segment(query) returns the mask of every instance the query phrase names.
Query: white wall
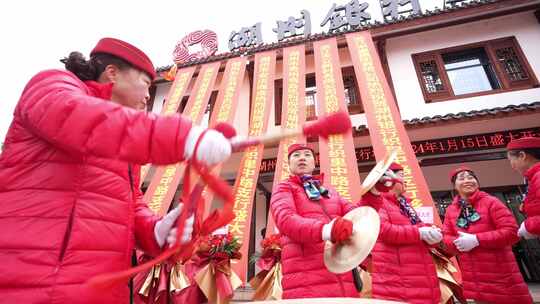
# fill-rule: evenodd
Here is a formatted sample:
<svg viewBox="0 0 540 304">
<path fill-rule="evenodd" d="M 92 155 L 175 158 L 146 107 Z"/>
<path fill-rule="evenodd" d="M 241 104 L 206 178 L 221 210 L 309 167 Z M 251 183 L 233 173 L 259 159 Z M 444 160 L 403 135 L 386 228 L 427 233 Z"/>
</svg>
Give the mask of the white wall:
<svg viewBox="0 0 540 304">
<path fill-rule="evenodd" d="M 401 113 L 403 119 L 408 119 L 489 108 L 540 101 L 540 88 L 516 91 L 426 104 L 421 89 L 413 63 L 412 54 L 456 46 L 504 37 L 515 36 L 537 77 L 540 72 L 540 25 L 532 12 L 523 13 L 506 16 L 470 23 L 389 39 L 387 43 L 387 55 L 392 78 Z"/>
</svg>

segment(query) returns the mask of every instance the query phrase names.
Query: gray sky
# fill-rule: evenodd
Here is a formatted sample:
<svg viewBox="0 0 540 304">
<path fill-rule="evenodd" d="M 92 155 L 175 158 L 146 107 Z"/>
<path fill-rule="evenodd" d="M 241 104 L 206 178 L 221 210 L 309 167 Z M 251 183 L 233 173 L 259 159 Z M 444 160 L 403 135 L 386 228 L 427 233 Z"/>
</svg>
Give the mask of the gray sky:
<svg viewBox="0 0 540 304">
<path fill-rule="evenodd" d="M 324 29 L 319 26 L 334 2 L 339 5 L 347 3 L 347 0 L 283 0 L 261 1 L 250 0 L 222 1 L 188 1 L 94 0 L 90 1 L 64 0 L 37 1 L 20 0 L 2 2 L 0 10 L 0 31 L 1 35 L 0 64 L 2 68 L 0 98 L 0 142 L 4 141 L 5 134 L 12 119 L 12 113 L 25 83 L 38 71 L 51 68 L 63 68 L 58 60 L 73 51 L 79 51 L 87 56 L 89 52 L 99 39 L 107 36 L 122 39 L 135 45 L 147 53 L 157 67 L 172 64 L 172 51 L 179 40 L 192 31 L 205 29 L 214 30 L 218 34 L 219 46 L 218 53 L 227 51 L 227 41 L 231 31 L 262 22 L 263 41 L 267 43 L 278 41 L 272 29 L 276 26 L 275 20 L 285 20 L 290 16 L 300 17 L 300 10 L 307 9 L 311 14 L 312 33 L 319 33 L 327 30 L 328 23 Z M 368 10 L 373 19 L 382 19 L 378 0 L 362 0 L 371 4 Z M 421 0 L 422 9 L 430 9 L 435 5 L 441 6 L 443 0 Z"/>
</svg>

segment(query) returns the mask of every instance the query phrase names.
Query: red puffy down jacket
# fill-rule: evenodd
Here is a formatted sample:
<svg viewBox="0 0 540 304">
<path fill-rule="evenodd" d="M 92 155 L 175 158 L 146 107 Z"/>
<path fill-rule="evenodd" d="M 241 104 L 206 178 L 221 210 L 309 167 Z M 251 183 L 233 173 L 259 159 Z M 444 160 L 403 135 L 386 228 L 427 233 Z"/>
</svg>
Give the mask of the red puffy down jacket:
<svg viewBox="0 0 540 304">
<path fill-rule="evenodd" d="M 345 215 L 349 211 L 355 208 L 355 205 L 348 202 L 340 197 L 335 190 L 329 188 L 330 198 L 321 197 L 321 201 L 313 201 L 308 199 L 300 179 L 296 176 L 291 176 L 290 178 L 282 182 L 274 189 L 271 200 L 271 211 L 277 227 L 282 235 L 282 254 L 283 276 L 282 283 L 284 299 L 299 298 L 328 297 L 359 297 L 354 285 L 351 273 L 339 274 L 330 273 L 325 267 L 323 257 L 324 243 L 322 239 L 322 227 L 336 217 Z M 366 199 L 373 199 L 373 196 L 365 195 Z"/>
<path fill-rule="evenodd" d="M 138 164 L 146 163 L 167 164 L 182 160 L 184 143 L 191 126 L 190 122 L 178 116 L 162 117 L 129 109 L 104 99 L 110 99 L 111 85 L 101 85 L 94 82 L 84 83 L 69 71 L 49 70 L 37 74 L 26 86 L 14 113 L 14 118 L 7 135 L 3 152 L 0 157 L 0 257 L 0 301 L 10 303 L 126 303 L 130 300 L 127 283 L 98 296 L 83 283 L 93 275 L 130 268 L 131 255 L 135 244 L 140 248 L 154 254 L 160 250 L 154 238 L 153 229 L 157 219 L 142 201 L 142 193 L 138 190 L 139 178 L 139 165 L 133 165 L 131 169 L 134 188 L 130 189 L 129 163 Z"/>
<path fill-rule="evenodd" d="M 523 204 L 523 212 L 527 215 L 527 219 L 525 221 L 525 226 L 528 232 L 536 235 L 540 235 L 540 163 L 537 163 L 526 172 L 525 175 L 529 183 L 528 188 L 528 192 Z"/>
<path fill-rule="evenodd" d="M 383 195 L 384 201 L 378 212 L 381 220 L 381 226 L 377 242 L 371 254 L 372 288 L 373 298 L 400 301 L 410 303 L 440 303 L 440 297 L 439 282 L 437 276 L 436 269 L 427 244 L 420 239 L 418 227 L 422 224 L 413 225 L 407 216 L 401 213 L 396 195 L 388 193 Z"/>
<path fill-rule="evenodd" d="M 470 224 L 467 230 L 456 226 L 456 222 L 460 213 L 459 196 L 455 197 L 453 202 L 446 210 L 443 233 L 444 241 L 448 251 L 458 255 L 458 262 L 462 273 L 464 293 L 466 298 L 496 304 L 523 304 L 532 303 L 532 299 L 527 286 L 524 282 L 512 251 L 512 245 L 518 241 L 516 221 L 508 208 L 496 198 L 482 191 L 478 191 L 470 197 L 469 201 L 473 207 L 480 215 L 480 220 Z M 453 243 L 458 236 L 458 231 L 476 235 L 480 245 L 468 252 L 459 252 Z"/>
</svg>

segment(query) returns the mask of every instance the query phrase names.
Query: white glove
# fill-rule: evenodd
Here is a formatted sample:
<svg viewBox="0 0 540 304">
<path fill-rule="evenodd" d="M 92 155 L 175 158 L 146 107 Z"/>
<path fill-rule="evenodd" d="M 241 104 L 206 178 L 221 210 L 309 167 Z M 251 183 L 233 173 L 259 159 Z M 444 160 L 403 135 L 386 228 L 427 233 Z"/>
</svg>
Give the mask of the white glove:
<svg viewBox="0 0 540 304">
<path fill-rule="evenodd" d="M 519 237 L 521 237 L 525 239 L 534 239 L 540 237 L 537 235 L 532 234 L 527 231 L 525 226 L 525 222 L 522 222 L 519 228 L 517 233 Z"/>
<path fill-rule="evenodd" d="M 473 249 L 479 245 L 479 242 L 475 234 L 463 233 L 465 232 L 458 231 L 459 237 L 455 240 L 453 242 L 458 250 L 462 252 L 467 252 Z"/>
<path fill-rule="evenodd" d="M 418 228 L 420 235 L 420 239 L 424 241 L 430 245 L 433 245 L 438 243 L 441 242 L 443 237 L 441 232 L 439 228 L 429 227 L 421 227 L 419 228 Z"/>
<path fill-rule="evenodd" d="M 187 219 L 186 220 L 185 225 L 183 231 L 182 236 L 180 240 L 180 244 L 185 244 L 189 242 L 192 238 L 194 219 L 194 215 L 192 215 Z M 177 229 L 176 227 L 172 229 L 171 229 L 168 235 L 166 240 L 169 245 L 173 245 L 176 243 L 177 237 Z"/>
<path fill-rule="evenodd" d="M 171 211 L 155 224 L 154 229 L 154 235 L 157 243 L 162 248 L 166 241 L 170 244 L 174 244 L 176 240 L 176 236 L 177 230 L 175 226 L 174 228 L 175 223 L 183 208 L 183 204 L 181 204 Z M 181 241 L 182 244 L 190 241 L 193 230 L 194 217 L 193 215 L 187 219 L 184 227 L 182 236 Z"/>
<path fill-rule="evenodd" d="M 196 159 L 200 162 L 207 166 L 215 165 L 228 159 L 231 154 L 231 144 L 229 140 L 223 136 L 223 134 L 210 128 L 208 131 L 204 133 L 203 137 L 200 142 L 197 152 Z M 184 152 L 184 158 L 188 159 L 192 158 L 197 141 L 205 129 L 198 126 L 193 125 L 187 136 Z"/>
<path fill-rule="evenodd" d="M 323 241 L 331 241 L 331 237 L 332 227 L 336 219 L 335 217 L 330 223 L 324 225 L 322 231 L 322 237 Z"/>
</svg>

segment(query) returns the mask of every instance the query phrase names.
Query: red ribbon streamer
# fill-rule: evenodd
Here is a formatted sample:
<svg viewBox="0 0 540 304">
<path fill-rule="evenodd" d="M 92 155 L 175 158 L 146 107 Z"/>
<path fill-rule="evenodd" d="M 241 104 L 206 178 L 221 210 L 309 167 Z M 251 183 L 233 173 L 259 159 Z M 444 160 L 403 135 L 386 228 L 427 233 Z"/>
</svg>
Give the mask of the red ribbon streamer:
<svg viewBox="0 0 540 304">
<path fill-rule="evenodd" d="M 234 199 L 231 187 L 222 179 L 211 174 L 210 170 L 199 163 L 195 157 L 201 140 L 207 130 L 205 130 L 196 143 L 192 159 L 188 162 L 184 176 L 184 181 L 182 198 L 184 202 L 184 206 L 177 220 L 177 239 L 175 244 L 153 259 L 130 269 L 117 272 L 103 274 L 92 277 L 86 282 L 90 287 L 103 290 L 108 289 L 125 282 L 130 278 L 140 272 L 149 270 L 155 265 L 163 262 L 176 254 L 175 258 L 183 261 L 188 260 L 191 256 L 196 243 L 200 237 L 209 235 L 210 233 L 232 221 L 234 217 L 233 209 Z M 204 209 L 204 201 L 200 196 L 193 198 L 189 197 L 190 181 L 190 166 L 201 176 L 201 178 L 215 194 L 223 200 L 223 210 L 215 210 L 202 222 L 202 213 Z M 180 244 L 180 236 L 182 236 L 186 220 L 191 214 L 196 214 L 196 223 L 192 239 L 188 244 Z"/>
</svg>

